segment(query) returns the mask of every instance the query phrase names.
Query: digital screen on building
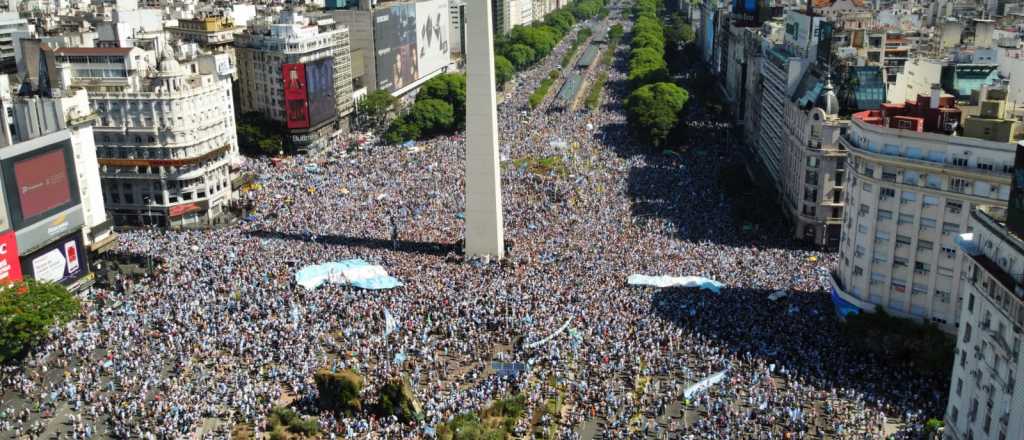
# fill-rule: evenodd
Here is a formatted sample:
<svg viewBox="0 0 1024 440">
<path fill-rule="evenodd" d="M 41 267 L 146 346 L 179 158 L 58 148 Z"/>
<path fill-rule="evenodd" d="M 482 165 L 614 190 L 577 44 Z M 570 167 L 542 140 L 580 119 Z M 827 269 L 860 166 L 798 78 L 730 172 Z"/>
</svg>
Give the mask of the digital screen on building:
<svg viewBox="0 0 1024 440">
<path fill-rule="evenodd" d="M 310 128 L 310 119 L 307 96 L 307 82 L 305 65 L 301 64 L 282 64 L 282 73 L 285 110 L 287 121 L 287 128 L 293 129 Z"/>
<path fill-rule="evenodd" d="M 333 57 L 320 60 L 305 64 L 305 76 L 307 84 L 308 108 L 309 125 L 314 127 L 326 121 L 334 119 L 337 115 L 334 81 Z"/>
<path fill-rule="evenodd" d="M 49 146 L 6 159 L 3 163 L 5 178 L 5 185 L 10 211 L 11 222 L 16 230 L 28 225 L 76 205 L 79 201 L 78 191 L 70 145 L 70 141 L 65 140 Z"/>
<path fill-rule="evenodd" d="M 52 282 L 64 285 L 69 285 L 80 279 L 89 272 L 87 258 L 83 245 L 80 233 L 77 232 L 61 238 L 28 255 L 21 258 L 21 266 L 26 274 L 39 281 Z"/>
<path fill-rule="evenodd" d="M 15 231 L 8 231 L 0 235 L 0 284 L 5 284 L 23 279 L 19 256 Z"/>
<path fill-rule="evenodd" d="M 374 40 L 377 53 L 376 60 L 378 88 L 393 92 L 411 84 L 419 78 L 417 43 L 416 6 L 412 3 L 405 4 L 394 4 L 389 7 L 379 8 L 374 11 Z"/>
<path fill-rule="evenodd" d="M 443 68 L 450 63 L 449 29 L 450 19 L 450 10 L 447 0 L 420 0 L 415 5 L 417 34 L 416 32 L 417 65 L 420 78 Z"/>
</svg>

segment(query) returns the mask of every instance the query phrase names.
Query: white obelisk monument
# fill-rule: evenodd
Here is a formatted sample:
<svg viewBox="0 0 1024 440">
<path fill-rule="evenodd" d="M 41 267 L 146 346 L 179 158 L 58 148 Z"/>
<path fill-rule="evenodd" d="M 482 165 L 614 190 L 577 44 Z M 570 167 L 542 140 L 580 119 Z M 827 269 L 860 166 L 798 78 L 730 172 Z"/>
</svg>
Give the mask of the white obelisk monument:
<svg viewBox="0 0 1024 440">
<path fill-rule="evenodd" d="M 481 257 L 504 258 L 504 242 L 502 204 L 500 180 L 496 99 L 491 0 L 468 0 L 465 7 L 466 19 L 466 69 L 467 75 L 466 134 L 465 219 L 465 252 L 467 257 Z"/>
</svg>

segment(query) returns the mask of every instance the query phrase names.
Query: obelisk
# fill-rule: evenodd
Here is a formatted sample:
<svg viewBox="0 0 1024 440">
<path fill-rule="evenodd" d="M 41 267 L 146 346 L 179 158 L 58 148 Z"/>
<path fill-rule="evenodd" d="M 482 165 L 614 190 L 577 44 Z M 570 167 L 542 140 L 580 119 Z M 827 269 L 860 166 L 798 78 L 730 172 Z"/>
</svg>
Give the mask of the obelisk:
<svg viewBox="0 0 1024 440">
<path fill-rule="evenodd" d="M 504 258 L 504 241 L 499 159 L 492 20 L 490 0 L 468 0 L 465 7 L 466 19 L 466 70 L 467 74 L 466 105 L 465 244 L 466 257 L 479 257 Z"/>
</svg>

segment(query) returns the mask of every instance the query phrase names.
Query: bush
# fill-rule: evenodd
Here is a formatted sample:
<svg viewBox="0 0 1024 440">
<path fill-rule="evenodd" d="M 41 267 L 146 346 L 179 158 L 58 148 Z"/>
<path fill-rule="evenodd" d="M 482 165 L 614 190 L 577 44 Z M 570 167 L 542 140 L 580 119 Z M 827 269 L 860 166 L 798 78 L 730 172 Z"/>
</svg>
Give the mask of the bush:
<svg viewBox="0 0 1024 440">
<path fill-rule="evenodd" d="M 291 409 L 283 407 L 274 407 L 271 411 L 270 417 L 271 433 L 271 438 L 276 438 L 285 439 L 284 431 L 304 436 L 310 437 L 319 433 L 320 429 L 319 422 L 314 418 L 306 418 L 301 416 Z"/>
<path fill-rule="evenodd" d="M 319 409 L 340 413 L 349 414 L 362 410 L 360 395 L 364 381 L 361 375 L 351 370 L 344 370 L 336 373 L 328 370 L 320 370 L 315 373 L 314 378 L 319 394 Z"/>
<path fill-rule="evenodd" d="M 22 358 L 35 345 L 43 340 L 52 326 L 64 324 L 80 314 L 80 302 L 62 286 L 54 283 L 40 282 L 30 279 L 0 287 L 0 327 L 0 363 L 5 363 Z"/>
<path fill-rule="evenodd" d="M 478 440 L 482 439 L 505 440 L 512 432 L 515 425 L 525 412 L 526 400 L 523 395 L 516 395 L 509 398 L 496 401 L 489 407 L 482 410 L 478 413 L 466 413 L 458 415 L 451 422 L 437 426 L 438 438 L 442 440 Z"/>
<path fill-rule="evenodd" d="M 515 71 L 514 67 L 508 59 L 498 54 L 495 58 L 495 74 L 496 86 L 500 88 L 503 85 L 509 81 L 514 77 Z"/>
<path fill-rule="evenodd" d="M 535 91 L 531 95 L 528 100 L 529 105 L 531 109 L 536 108 L 543 100 L 547 95 L 550 88 L 553 85 L 554 81 L 559 75 L 558 71 L 553 71 L 548 78 L 544 79 Z"/>
<path fill-rule="evenodd" d="M 419 404 L 416 401 L 410 385 L 406 379 L 397 379 L 387 382 L 379 391 L 379 395 L 376 412 L 380 417 L 392 416 L 396 416 L 400 421 L 405 422 L 418 419 L 422 417 Z"/>
</svg>

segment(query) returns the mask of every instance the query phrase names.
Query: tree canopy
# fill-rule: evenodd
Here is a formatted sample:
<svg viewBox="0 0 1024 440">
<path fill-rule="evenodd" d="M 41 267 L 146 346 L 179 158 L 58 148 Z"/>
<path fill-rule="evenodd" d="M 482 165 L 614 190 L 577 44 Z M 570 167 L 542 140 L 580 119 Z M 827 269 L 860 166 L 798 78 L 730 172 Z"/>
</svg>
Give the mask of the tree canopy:
<svg viewBox="0 0 1024 440">
<path fill-rule="evenodd" d="M 464 128 L 465 124 L 466 96 L 466 76 L 463 74 L 456 74 L 441 74 L 429 80 L 422 85 L 416 97 L 417 102 L 422 100 L 437 99 L 446 102 L 451 106 L 454 113 L 454 119 L 453 129 L 459 129 Z"/>
<path fill-rule="evenodd" d="M 655 50 L 648 48 L 639 48 L 633 50 L 630 58 L 628 79 L 634 84 L 640 86 L 656 82 L 665 81 L 668 77 L 668 73 L 667 64 L 663 56 Z"/>
<path fill-rule="evenodd" d="M 498 54 L 495 58 L 495 76 L 496 86 L 500 87 L 512 79 L 515 73 L 515 69 L 512 63 L 508 59 Z"/>
<path fill-rule="evenodd" d="M 662 145 L 671 130 L 678 122 L 679 114 L 689 98 L 688 92 L 675 84 L 664 82 L 659 82 L 640 87 L 633 91 L 627 99 L 626 106 L 628 120 L 636 133 L 656 146 Z"/>
<path fill-rule="evenodd" d="M 510 46 L 508 50 L 505 52 L 505 56 L 512 64 L 517 69 L 522 70 L 533 64 L 536 59 L 537 53 L 530 47 L 524 44 L 517 43 Z"/>
<path fill-rule="evenodd" d="M 357 112 L 365 118 L 371 130 L 376 131 L 384 129 L 388 118 L 397 110 L 398 103 L 398 99 L 393 96 L 386 90 L 377 90 L 367 94 L 364 98 L 359 101 L 357 105 Z"/>
<path fill-rule="evenodd" d="M 22 357 L 35 345 L 43 340 L 52 326 L 66 323 L 80 313 L 80 302 L 62 286 L 58 284 L 28 280 L 0 288 L 0 363 L 5 363 Z"/>
<path fill-rule="evenodd" d="M 251 154 L 262 155 L 276 155 L 284 149 L 283 139 L 284 129 L 281 123 L 270 120 L 257 112 L 249 112 L 241 115 L 236 121 L 236 130 L 240 149 Z"/>
</svg>

